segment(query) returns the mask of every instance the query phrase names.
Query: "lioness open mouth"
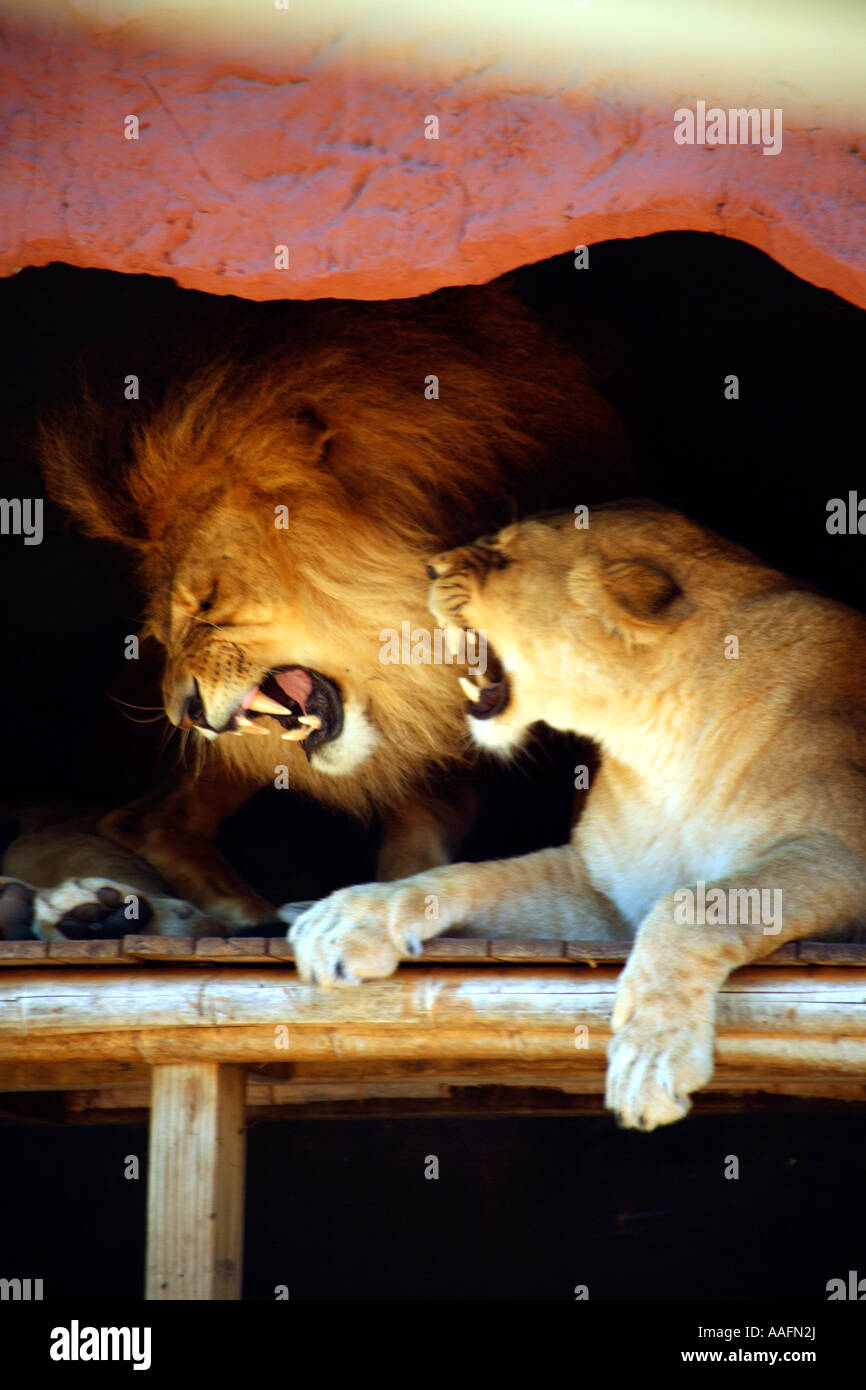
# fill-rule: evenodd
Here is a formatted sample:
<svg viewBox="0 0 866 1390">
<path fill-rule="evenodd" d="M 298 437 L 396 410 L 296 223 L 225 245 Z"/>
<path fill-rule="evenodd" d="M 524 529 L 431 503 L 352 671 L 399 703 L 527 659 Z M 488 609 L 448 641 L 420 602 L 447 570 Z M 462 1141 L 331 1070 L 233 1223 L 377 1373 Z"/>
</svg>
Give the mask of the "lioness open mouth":
<svg viewBox="0 0 866 1390">
<path fill-rule="evenodd" d="M 267 729 L 258 727 L 258 721 L 271 718 L 283 729 L 282 739 L 303 742 L 307 758 L 318 748 L 337 737 L 343 728 L 343 704 L 340 692 L 334 682 L 319 672 L 304 667 L 289 666 L 271 669 L 243 698 L 222 732 L 241 733 L 266 733 Z"/>
<path fill-rule="evenodd" d="M 510 698 L 509 681 L 496 654 L 491 649 L 488 642 L 486 646 L 487 660 L 487 667 L 484 673 L 470 669 L 470 676 L 461 675 L 458 682 L 467 698 L 466 713 L 477 720 L 494 718 L 501 714 L 507 706 Z"/>
</svg>

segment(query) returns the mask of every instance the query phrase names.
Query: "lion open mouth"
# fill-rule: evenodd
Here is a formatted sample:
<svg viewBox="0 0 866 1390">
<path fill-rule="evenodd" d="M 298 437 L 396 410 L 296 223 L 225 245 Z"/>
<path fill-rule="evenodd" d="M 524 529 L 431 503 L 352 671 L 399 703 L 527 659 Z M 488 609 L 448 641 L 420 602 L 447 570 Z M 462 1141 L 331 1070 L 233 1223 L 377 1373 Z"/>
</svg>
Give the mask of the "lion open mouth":
<svg viewBox="0 0 866 1390">
<path fill-rule="evenodd" d="M 223 731 L 237 733 L 266 733 L 267 729 L 258 727 L 258 720 L 269 718 L 281 726 L 283 739 L 303 742 L 307 758 L 317 748 L 337 737 L 343 728 L 343 702 L 336 684 L 321 673 L 302 667 L 289 666 L 271 670 L 244 697 Z"/>
<path fill-rule="evenodd" d="M 467 699 L 466 713 L 473 718 L 480 720 L 494 718 L 501 714 L 508 705 L 510 694 L 509 681 L 499 659 L 487 643 L 486 647 L 487 659 L 485 673 L 470 668 L 470 674 L 459 676 L 459 683 Z M 474 650 L 478 650 L 477 637 Z"/>
</svg>

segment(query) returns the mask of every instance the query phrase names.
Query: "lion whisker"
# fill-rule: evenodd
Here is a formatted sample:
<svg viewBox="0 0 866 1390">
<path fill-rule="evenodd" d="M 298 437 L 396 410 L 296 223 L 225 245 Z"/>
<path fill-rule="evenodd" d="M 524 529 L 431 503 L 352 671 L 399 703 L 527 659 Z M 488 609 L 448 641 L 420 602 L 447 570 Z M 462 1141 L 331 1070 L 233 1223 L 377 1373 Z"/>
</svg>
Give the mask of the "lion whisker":
<svg viewBox="0 0 866 1390">
<path fill-rule="evenodd" d="M 155 712 L 164 713 L 163 705 L 149 706 L 139 705 L 122 699 L 106 691 L 108 698 L 117 704 L 132 709 L 144 712 Z"/>
</svg>

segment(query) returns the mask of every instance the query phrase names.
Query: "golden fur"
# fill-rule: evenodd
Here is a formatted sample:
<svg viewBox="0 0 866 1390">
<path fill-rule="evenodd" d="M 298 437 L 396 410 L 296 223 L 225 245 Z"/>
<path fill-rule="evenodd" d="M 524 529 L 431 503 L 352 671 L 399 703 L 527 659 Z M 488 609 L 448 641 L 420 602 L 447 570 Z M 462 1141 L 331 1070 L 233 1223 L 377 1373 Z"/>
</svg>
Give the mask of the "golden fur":
<svg viewBox="0 0 866 1390">
<path fill-rule="evenodd" d="M 164 699 L 168 715 L 178 724 L 195 677 L 212 727 L 219 729 L 248 688 L 272 668 L 294 664 L 323 673 L 339 685 L 347 715 L 344 733 L 309 758 L 267 718 L 268 737 L 222 735 L 200 745 L 191 772 L 177 786 L 104 819 L 100 830 L 151 864 L 182 896 L 229 921 L 254 922 L 273 914 L 206 845 L 227 815 L 285 764 L 290 786 L 355 815 L 402 807 L 435 768 L 460 762 L 467 744 L 459 719 L 460 697 L 452 666 L 381 663 L 383 629 L 427 628 L 425 559 L 430 550 L 509 519 L 550 487 L 580 503 L 595 474 L 595 492 L 614 491 L 624 452 L 619 424 L 574 355 L 549 339 L 509 294 L 490 288 L 440 292 L 421 303 L 296 306 L 293 338 L 239 341 L 168 398 L 154 418 L 136 430 L 126 467 L 100 443 L 100 419 L 57 424 L 44 431 L 44 467 L 50 488 L 94 536 L 120 542 L 136 553 L 147 597 L 148 629 L 165 647 Z M 426 856 L 409 807 L 401 833 L 419 864 Z M 444 851 L 430 844 L 427 862 L 442 862 Z M 274 525 L 282 507 L 288 507 L 288 530 Z M 438 378 L 438 399 L 424 395 L 433 377 Z M 389 873 L 412 860 L 391 856 Z"/>
<path fill-rule="evenodd" d="M 306 912 L 291 929 L 301 974 L 327 986 L 387 975 L 427 937 L 459 927 L 490 937 L 514 932 L 550 938 L 637 938 L 614 1007 L 607 1101 L 626 1124 L 647 1129 L 680 1117 L 712 1072 L 715 995 L 729 971 L 802 936 L 857 929 L 866 919 L 866 617 L 804 587 L 674 512 L 650 505 L 624 504 L 591 510 L 588 529 L 575 529 L 573 516 L 532 520 L 507 528 L 496 538 L 435 557 L 430 603 L 438 622 L 485 631 L 501 663 L 503 708 L 493 718 L 467 720 L 477 741 L 504 754 L 519 746 L 536 720 L 593 737 L 602 748 L 602 761 L 570 845 L 503 862 L 444 866 L 397 883 L 345 889 Z M 433 896 L 439 908 L 435 920 L 426 909 Z"/>
</svg>

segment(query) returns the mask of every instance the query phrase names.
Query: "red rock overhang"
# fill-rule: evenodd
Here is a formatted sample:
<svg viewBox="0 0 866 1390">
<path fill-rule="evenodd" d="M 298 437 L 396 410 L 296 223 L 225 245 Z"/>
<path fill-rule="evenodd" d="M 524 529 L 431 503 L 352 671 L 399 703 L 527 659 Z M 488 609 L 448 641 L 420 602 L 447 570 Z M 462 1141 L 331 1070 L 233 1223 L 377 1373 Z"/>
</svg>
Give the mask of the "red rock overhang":
<svg viewBox="0 0 866 1390">
<path fill-rule="evenodd" d="M 686 4 L 584 4 L 582 0 L 535 0 L 531 7 L 481 0 L 392 5 L 287 0 L 288 7 L 194 0 L 172 7 L 149 0 L 32 0 L 4 6 L 0 274 L 52 261 L 169 276 L 185 287 L 252 298 L 413 296 L 447 284 L 479 282 L 580 245 L 674 229 L 712 232 L 749 241 L 801 277 L 866 306 L 863 200 L 866 177 L 857 106 L 857 71 L 865 70 L 852 7 L 828 0 L 795 7 Z M 755 107 L 782 110 L 783 147 L 775 156 L 753 145 L 677 145 L 673 112 L 701 101 L 723 108 Z M 138 118 L 138 140 L 123 136 L 128 116 Z M 288 247 L 288 269 L 274 267 L 279 246 Z"/>
</svg>

